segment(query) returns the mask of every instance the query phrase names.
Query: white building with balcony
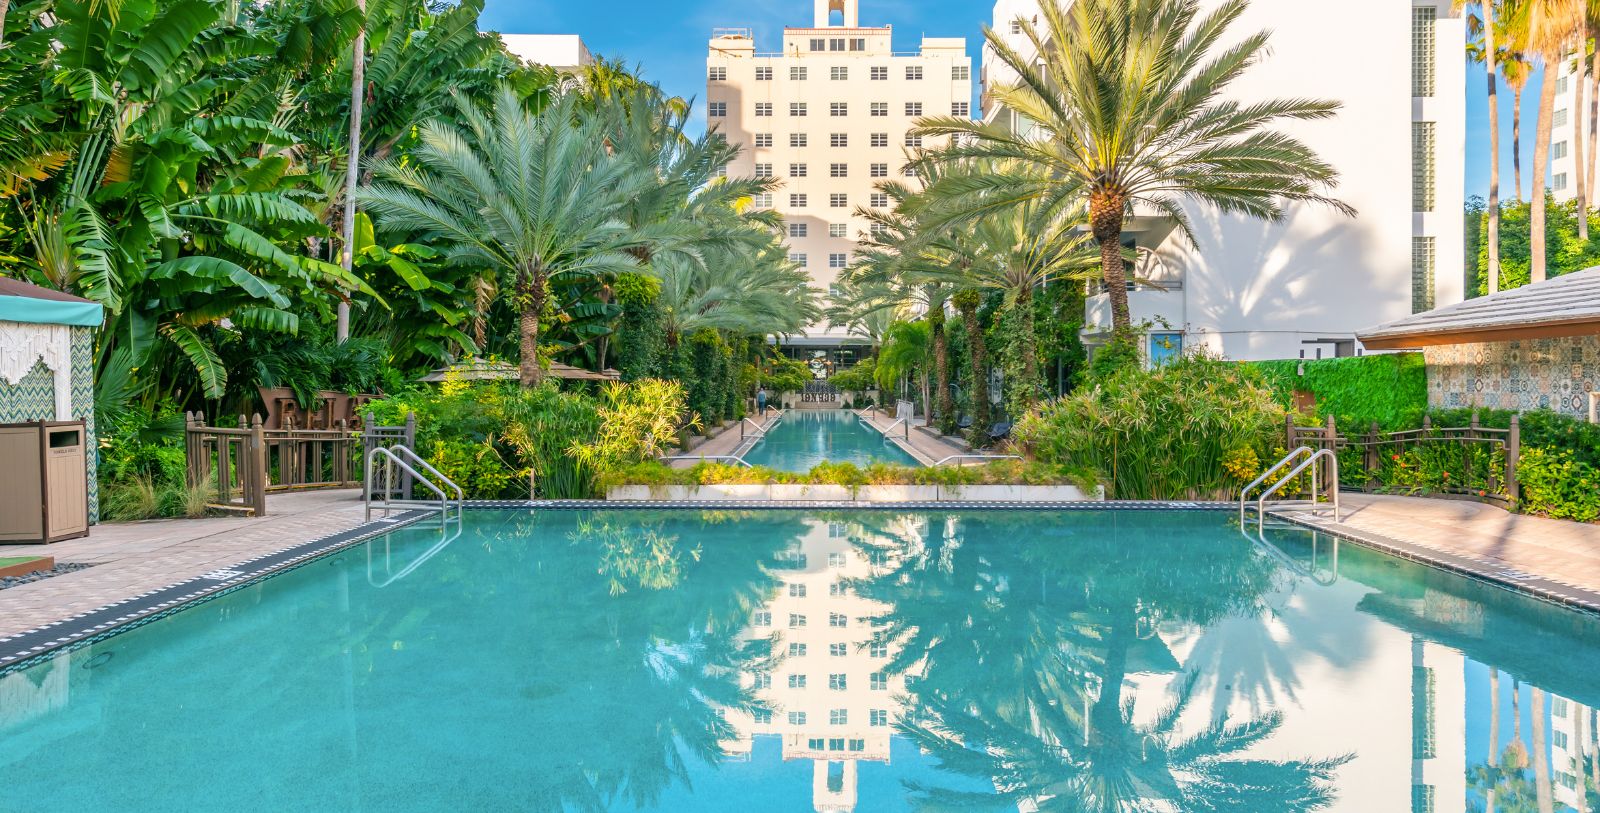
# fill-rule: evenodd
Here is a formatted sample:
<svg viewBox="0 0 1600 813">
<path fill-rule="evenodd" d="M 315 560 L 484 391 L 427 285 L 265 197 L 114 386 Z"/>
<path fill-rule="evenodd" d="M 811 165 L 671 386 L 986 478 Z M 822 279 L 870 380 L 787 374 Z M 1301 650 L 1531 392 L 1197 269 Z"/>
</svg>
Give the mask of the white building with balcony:
<svg viewBox="0 0 1600 813">
<path fill-rule="evenodd" d="M 1190 245 L 1166 218 L 1135 216 L 1124 237 L 1141 250 L 1129 301 L 1134 322 L 1149 323 L 1145 349 L 1155 357 L 1198 345 L 1239 360 L 1350 355 L 1363 351 L 1354 333 L 1363 327 L 1462 300 L 1464 293 L 1463 220 L 1465 125 L 1464 22 L 1446 0 L 1360 0 L 1336 13 L 1313 12 L 1298 0 L 1255 0 L 1229 31 L 1235 39 L 1264 29 L 1271 32 L 1268 57 L 1232 84 L 1229 92 L 1242 101 L 1287 97 L 1333 98 L 1343 106 L 1332 120 L 1285 123 L 1280 128 L 1305 141 L 1341 173 L 1333 196 L 1358 210 L 1353 218 L 1324 207 L 1294 205 L 1277 224 L 1221 213 L 1200 203 L 1186 206 L 1198 245 Z M 992 88 L 1017 79 L 986 44 L 983 56 L 981 105 L 985 120 L 1003 119 L 1022 129 L 1028 122 L 994 102 Z M 1020 20 L 1038 20 L 1038 0 L 999 0 L 994 7 L 994 28 L 1010 45 L 1026 51 Z M 1110 326 L 1108 295 L 1092 291 L 1087 304 L 1086 338 L 1103 337 Z M 1359 47 L 1360 59 L 1350 59 L 1350 48 Z"/>
</svg>

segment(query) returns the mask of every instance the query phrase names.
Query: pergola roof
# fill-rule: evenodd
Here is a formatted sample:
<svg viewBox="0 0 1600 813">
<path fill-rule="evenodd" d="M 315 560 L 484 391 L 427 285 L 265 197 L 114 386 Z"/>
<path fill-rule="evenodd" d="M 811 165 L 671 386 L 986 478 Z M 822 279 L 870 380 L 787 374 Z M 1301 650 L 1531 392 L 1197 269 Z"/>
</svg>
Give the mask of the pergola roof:
<svg viewBox="0 0 1600 813">
<path fill-rule="evenodd" d="M 442 382 L 449 375 L 453 374 L 466 381 L 483 380 L 514 380 L 520 378 L 520 371 L 515 365 L 481 359 L 471 359 L 436 369 L 418 380 L 425 382 Z M 620 372 L 610 369 L 598 373 L 560 363 L 552 362 L 546 370 L 548 376 L 565 380 L 583 380 L 606 381 L 620 380 Z"/>
<path fill-rule="evenodd" d="M 94 327 L 101 325 L 104 318 L 102 305 L 92 301 L 11 278 L 0 277 L 0 320 L 34 324 L 55 324 L 75 326 Z"/>
<path fill-rule="evenodd" d="M 1359 332 L 1357 336 L 1367 348 L 1381 350 L 1455 344 L 1508 341 L 1512 340 L 1593 335 L 1600 334 L 1600 267 L 1592 267 L 1531 284 L 1423 312 Z"/>
</svg>

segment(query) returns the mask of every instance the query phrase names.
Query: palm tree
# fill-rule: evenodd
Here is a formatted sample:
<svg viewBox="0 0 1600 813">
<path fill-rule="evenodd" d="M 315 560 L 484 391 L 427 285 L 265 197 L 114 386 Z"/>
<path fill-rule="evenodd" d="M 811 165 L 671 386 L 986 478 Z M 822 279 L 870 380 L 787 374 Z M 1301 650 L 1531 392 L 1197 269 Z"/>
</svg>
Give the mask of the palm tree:
<svg viewBox="0 0 1600 813">
<path fill-rule="evenodd" d="M 1255 33 L 1226 48 L 1227 30 L 1245 11 L 1245 0 L 1226 0 L 1202 18 L 1195 0 L 1080 0 L 1067 6 L 1058 0 L 1041 2 L 1042 28 L 1026 18 L 1018 21 L 1039 60 L 1015 50 L 991 28 L 984 29 L 989 48 L 1020 77 L 1017 84 L 997 87 L 995 99 L 1035 125 L 1019 133 L 1000 120 L 990 124 L 951 116 L 922 120 L 913 133 L 953 137 L 954 146 L 924 158 L 925 162 L 988 160 L 1005 162 L 1014 169 L 953 177 L 945 189 L 957 199 L 953 211 L 969 214 L 1036 199 L 1051 213 L 1086 206 L 1090 229 L 1101 250 L 1101 273 L 1109 290 L 1114 327 L 1124 331 L 1130 324 L 1121 234 L 1125 221 L 1138 205 L 1169 215 L 1189 242 L 1195 242 L 1183 201 L 1207 203 L 1226 213 L 1241 213 L 1272 221 L 1282 219 L 1284 202 L 1318 202 L 1352 214 L 1353 209 L 1319 193 L 1335 182 L 1338 173 L 1298 139 L 1268 128 L 1281 121 L 1328 118 L 1340 107 L 1335 101 L 1277 99 L 1248 104 L 1223 99 L 1231 84 L 1265 56 L 1267 33 Z M 978 193 L 980 204 L 961 206 L 966 193 Z"/>
<path fill-rule="evenodd" d="M 1496 36 L 1495 0 L 1480 0 L 1483 12 L 1482 20 L 1472 20 L 1482 31 L 1483 41 L 1481 46 L 1469 45 L 1469 52 L 1476 61 L 1482 61 L 1486 66 L 1490 167 L 1487 207 L 1488 220 L 1487 237 L 1487 264 L 1488 290 L 1492 293 L 1499 289 L 1499 171 L 1500 165 L 1498 100 L 1497 91 L 1499 79 L 1497 64 L 1499 54 Z M 1459 9 L 1468 0 L 1456 0 L 1455 5 Z"/>
<path fill-rule="evenodd" d="M 798 332 L 821 314 L 806 272 L 786 259 L 784 247 L 773 232 L 759 231 L 770 242 L 755 251 L 724 251 L 711 255 L 706 262 L 696 262 L 681 254 L 664 254 L 654 259 L 652 269 L 661 286 L 657 302 L 661 306 L 667 346 L 675 349 L 682 338 L 705 329 L 760 336 Z"/>
<path fill-rule="evenodd" d="M 1552 130 L 1557 64 L 1571 52 L 1582 28 L 1581 0 L 1528 0 L 1519 7 L 1518 32 L 1527 52 L 1543 62 L 1538 115 L 1537 113 L 1530 204 L 1530 282 L 1544 281 L 1547 272 L 1545 176 L 1549 158 L 1549 142 Z"/>
<path fill-rule="evenodd" d="M 893 390 L 900 381 L 915 375 L 920 390 L 925 411 L 930 403 L 930 381 L 929 368 L 933 353 L 933 341 L 929 322 L 925 320 L 894 322 L 887 331 L 875 370 L 878 383 L 884 390 Z"/>
<path fill-rule="evenodd" d="M 509 283 L 519 314 L 520 379 L 524 387 L 536 386 L 544 375 L 539 363 L 539 329 L 554 278 L 585 276 L 638 269 L 638 260 L 627 251 L 656 239 L 651 229 L 629 229 L 620 216 L 625 203 L 646 190 L 655 178 L 636 164 L 609 154 L 599 122 L 593 116 L 578 116 L 575 97 L 566 95 L 537 114 L 529 113 L 513 90 L 503 86 L 495 96 L 492 112 L 485 114 L 463 99 L 456 110 L 465 130 L 436 121 L 421 126 L 418 146 L 402 161 L 386 159 L 373 168 L 377 182 L 359 192 L 359 198 L 387 227 L 424 233 L 445 247 L 452 260 L 493 269 Z"/>
<path fill-rule="evenodd" d="M 1512 139 L 1513 143 L 1513 176 L 1516 200 L 1520 203 L 1525 201 L 1522 182 L 1522 164 L 1520 155 L 1522 98 L 1532 71 L 1532 67 L 1525 54 L 1507 47 L 1500 56 L 1502 74 L 1513 93 Z M 1508 34 L 1514 33 L 1509 29 Z"/>
</svg>

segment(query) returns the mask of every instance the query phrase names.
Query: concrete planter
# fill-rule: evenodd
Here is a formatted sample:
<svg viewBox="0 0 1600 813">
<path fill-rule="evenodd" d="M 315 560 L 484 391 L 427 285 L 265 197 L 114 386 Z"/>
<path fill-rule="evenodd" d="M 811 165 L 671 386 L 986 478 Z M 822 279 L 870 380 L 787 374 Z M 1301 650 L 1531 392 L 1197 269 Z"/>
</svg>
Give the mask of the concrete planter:
<svg viewBox="0 0 1600 813">
<path fill-rule="evenodd" d="M 817 485 L 775 484 L 770 486 L 770 499 L 777 500 L 842 501 L 854 500 L 855 496 L 849 487 L 837 485 Z"/>
<path fill-rule="evenodd" d="M 866 502 L 894 502 L 935 501 L 940 499 L 940 487 L 932 485 L 871 485 L 858 488 L 856 500 Z"/>
<path fill-rule="evenodd" d="M 958 502 L 987 501 L 1030 502 L 1081 501 L 1087 499 L 1081 490 L 1070 485 L 1037 486 L 1031 485 L 968 485 L 956 487 L 940 487 L 940 500 Z"/>
</svg>

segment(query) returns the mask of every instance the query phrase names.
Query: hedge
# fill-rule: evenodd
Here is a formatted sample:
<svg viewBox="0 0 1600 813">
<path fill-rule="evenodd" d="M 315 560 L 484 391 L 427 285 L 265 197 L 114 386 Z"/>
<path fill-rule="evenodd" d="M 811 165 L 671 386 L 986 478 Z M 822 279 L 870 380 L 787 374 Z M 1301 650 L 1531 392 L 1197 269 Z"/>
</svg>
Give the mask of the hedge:
<svg viewBox="0 0 1600 813">
<path fill-rule="evenodd" d="M 1307 390 L 1316 397 L 1318 416 L 1331 416 L 1347 431 L 1364 431 L 1375 421 L 1384 431 L 1417 427 L 1427 409 L 1427 382 L 1423 358 L 1420 353 L 1398 353 L 1314 360 L 1281 360 L 1248 362 L 1258 370 L 1281 404 L 1292 407 L 1295 390 Z M 1304 374 L 1298 374 L 1303 364 Z"/>
</svg>

